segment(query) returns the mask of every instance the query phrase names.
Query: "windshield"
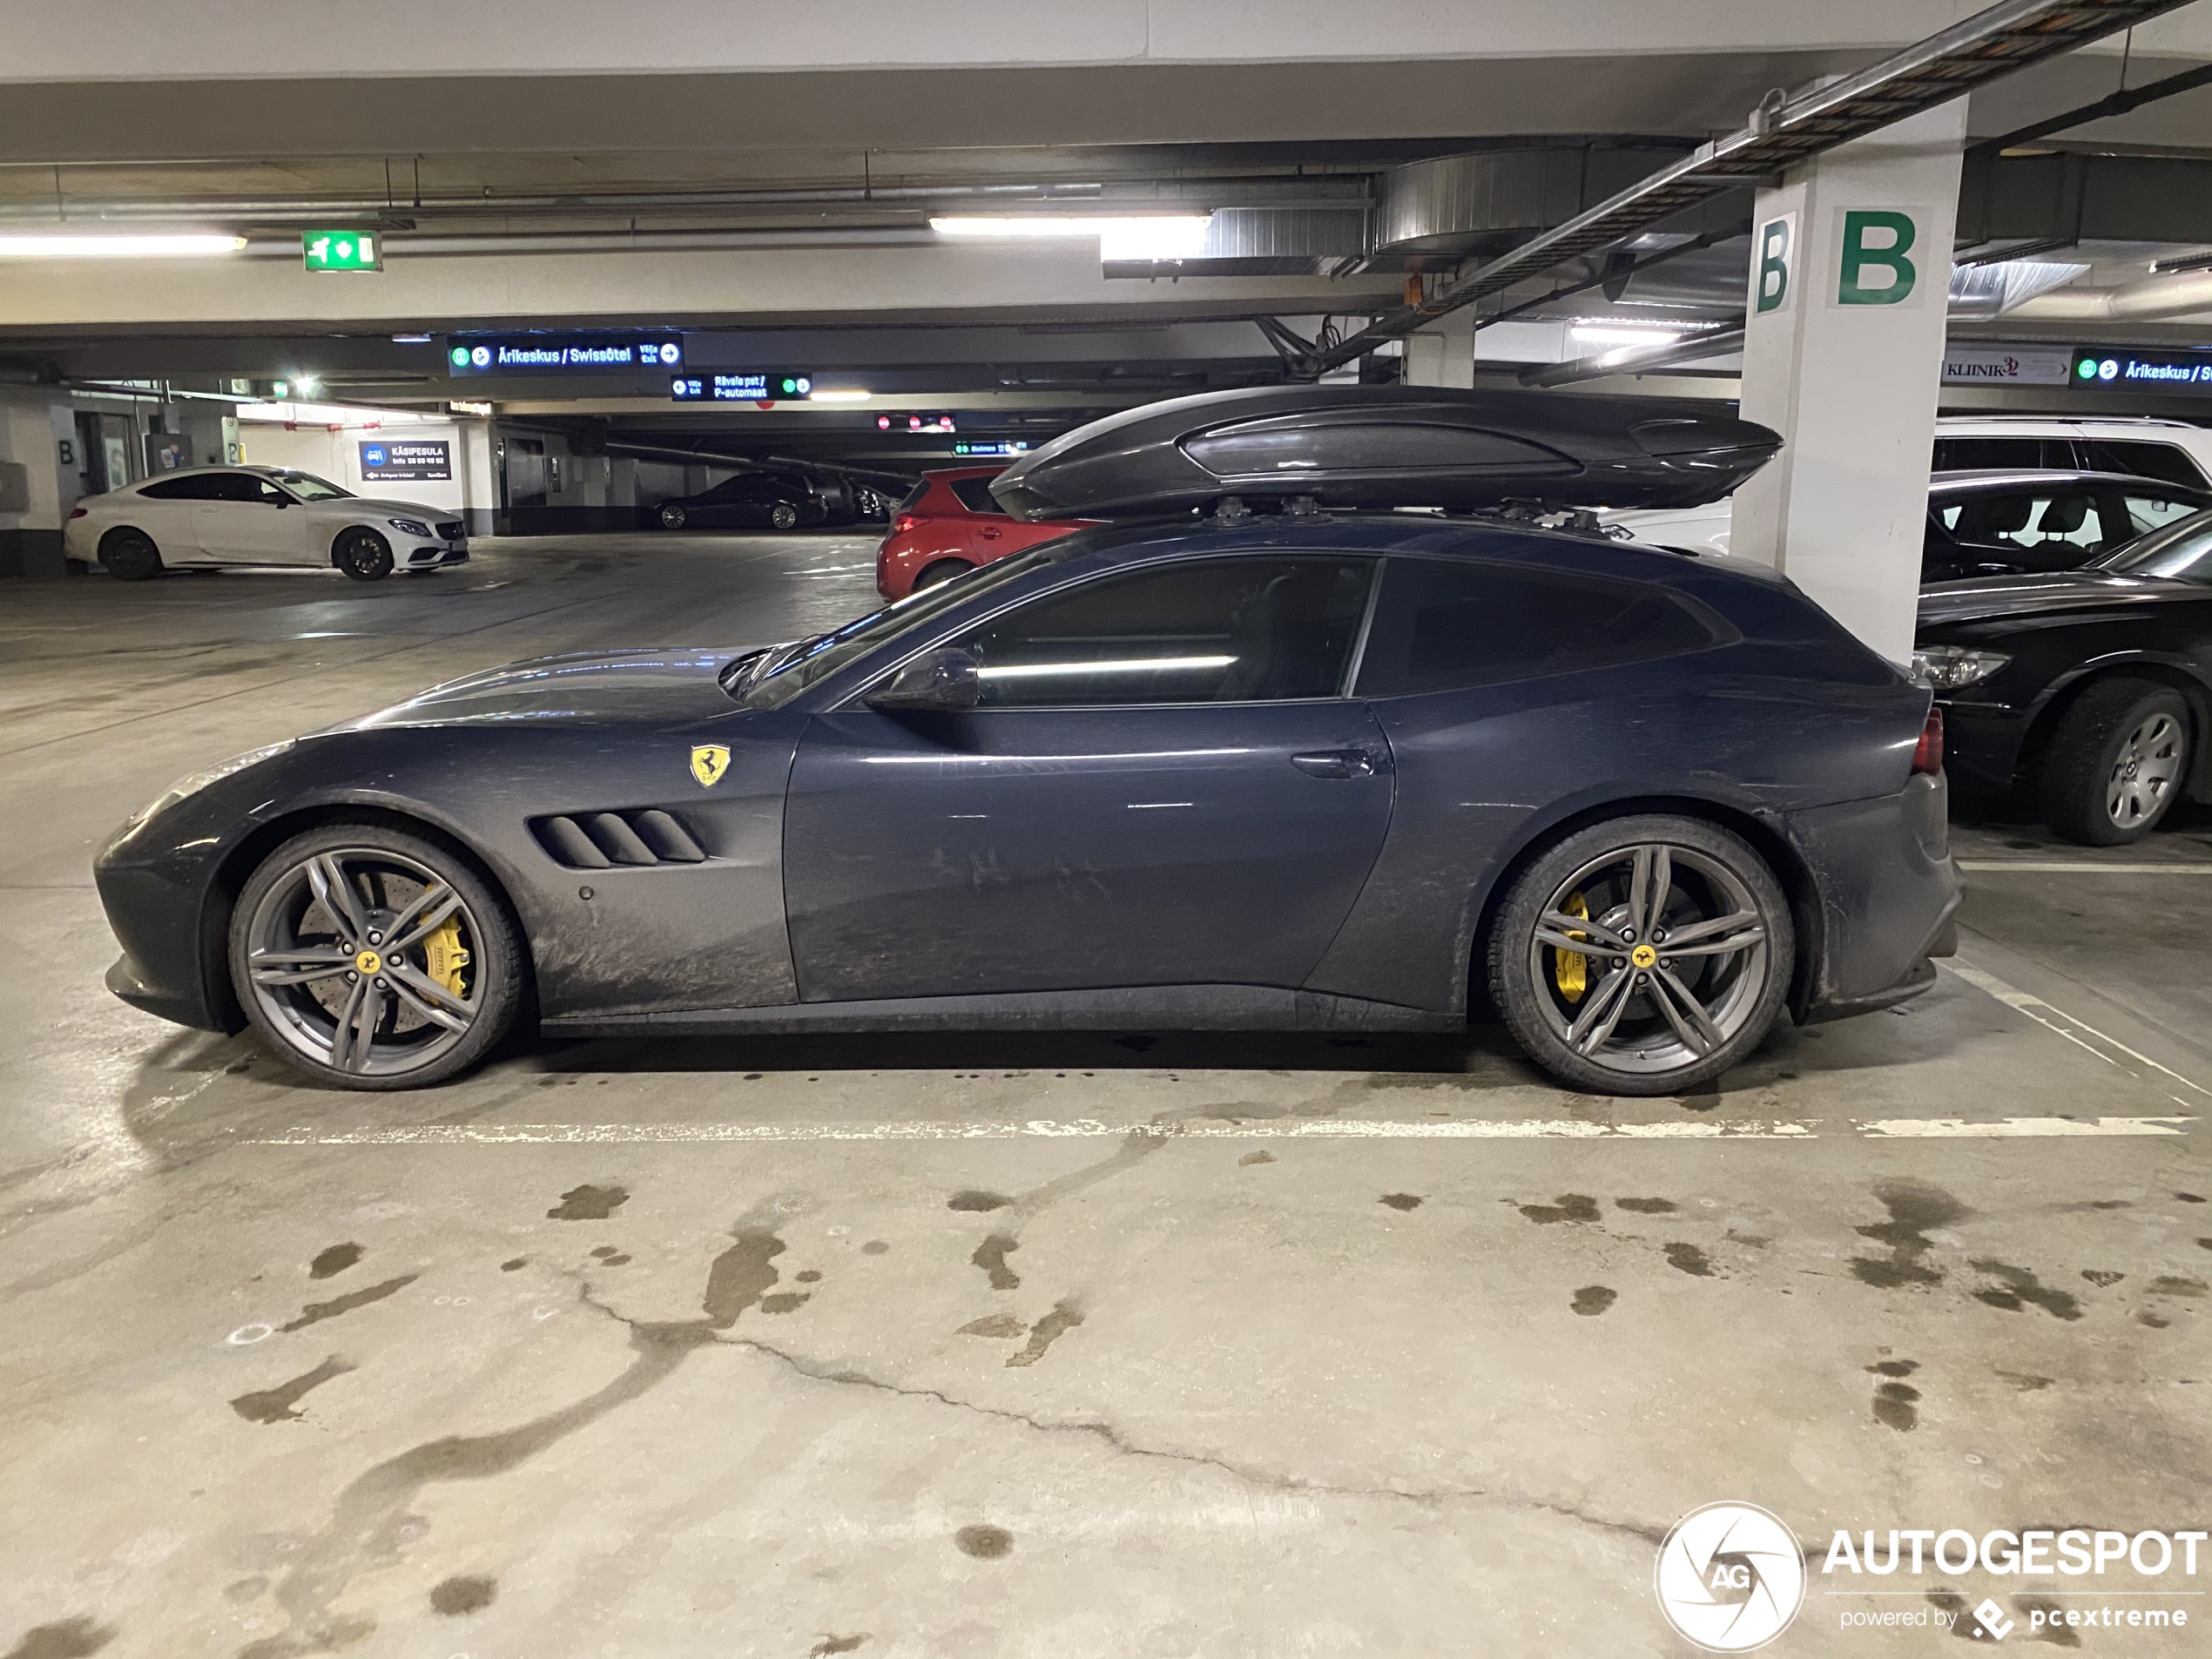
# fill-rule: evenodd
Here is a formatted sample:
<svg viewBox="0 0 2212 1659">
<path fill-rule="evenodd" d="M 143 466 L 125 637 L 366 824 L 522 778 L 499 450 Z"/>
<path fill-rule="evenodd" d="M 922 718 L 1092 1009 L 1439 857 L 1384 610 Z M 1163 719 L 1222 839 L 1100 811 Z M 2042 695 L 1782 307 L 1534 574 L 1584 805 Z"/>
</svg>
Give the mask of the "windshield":
<svg viewBox="0 0 2212 1659">
<path fill-rule="evenodd" d="M 2212 583 L 2212 509 L 2190 516 L 2137 539 L 2097 566 L 2111 573 Z"/>
<path fill-rule="evenodd" d="M 1040 549 L 1008 557 L 960 578 L 931 586 L 831 632 L 816 635 L 791 648 L 742 695 L 744 702 L 752 708 L 779 708 L 800 692 L 868 652 L 887 639 L 987 591 L 1056 561 L 1057 554 Z"/>
<path fill-rule="evenodd" d="M 307 502 L 346 498 L 350 498 L 351 493 L 313 475 L 289 469 L 272 469 L 271 475 L 300 499 Z"/>
</svg>

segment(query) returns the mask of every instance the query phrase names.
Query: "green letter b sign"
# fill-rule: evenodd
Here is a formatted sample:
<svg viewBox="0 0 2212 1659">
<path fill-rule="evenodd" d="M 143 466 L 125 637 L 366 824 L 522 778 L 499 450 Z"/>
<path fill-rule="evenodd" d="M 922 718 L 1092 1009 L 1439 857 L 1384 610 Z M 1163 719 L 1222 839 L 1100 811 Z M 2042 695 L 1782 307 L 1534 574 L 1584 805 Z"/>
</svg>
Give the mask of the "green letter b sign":
<svg viewBox="0 0 2212 1659">
<path fill-rule="evenodd" d="M 1844 305 L 1892 306 L 1904 302 L 1913 293 L 1917 280 L 1916 266 L 1907 256 L 1916 239 L 1916 228 L 1910 213 L 1893 210 L 1847 210 L 1842 213 L 1839 239 L 1839 277 L 1836 302 Z"/>
<path fill-rule="evenodd" d="M 1763 314 L 1784 308 L 1790 298 L 1796 214 L 1792 212 L 1768 221 L 1759 227 L 1754 270 L 1753 307 L 1755 314 Z"/>
</svg>

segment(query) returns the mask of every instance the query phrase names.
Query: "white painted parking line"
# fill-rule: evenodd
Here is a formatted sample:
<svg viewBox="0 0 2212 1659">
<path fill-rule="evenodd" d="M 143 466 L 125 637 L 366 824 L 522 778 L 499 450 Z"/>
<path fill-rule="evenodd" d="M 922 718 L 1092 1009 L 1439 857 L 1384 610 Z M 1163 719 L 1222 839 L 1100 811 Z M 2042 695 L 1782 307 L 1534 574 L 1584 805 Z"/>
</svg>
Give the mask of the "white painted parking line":
<svg viewBox="0 0 2212 1659">
<path fill-rule="evenodd" d="M 257 1145 L 374 1146 L 702 1144 L 1115 1138 L 1133 1135 L 1190 1140 L 1447 1140 L 1545 1139 L 1709 1142 L 1718 1140 L 1809 1141 L 1822 1137 L 1819 1124 L 1784 1120 L 1606 1123 L 1555 1119 L 1174 1121 L 1160 1123 L 1074 1119 L 998 1123 L 908 1120 L 874 1123 L 698 1123 L 435 1124 L 342 1130 L 300 1128 L 246 1143 Z M 2192 1116 L 2073 1118 L 2040 1116 L 1975 1122 L 1954 1118 L 1867 1120 L 1848 1125 L 1860 1139 L 2130 1137 L 2183 1135 L 2197 1120 Z"/>
<path fill-rule="evenodd" d="M 2161 862 L 2141 861 L 2122 862 L 1960 859 L 1956 861 L 1962 871 L 1973 873 L 2004 872 L 2044 873 L 2127 874 L 2161 874 L 2190 876 L 2212 876 L 2212 861 Z"/>
<path fill-rule="evenodd" d="M 2147 1071 L 2210 1100 L 2212 1091 L 2056 1007 L 1955 957 L 1942 963 L 1949 972 L 2130 1076 L 2142 1078 Z"/>
<path fill-rule="evenodd" d="M 2175 1136 L 2184 1134 L 2197 1120 L 2193 1117 L 2102 1117 L 2089 1119 L 2044 1116 L 1975 1122 L 1953 1118 L 1918 1119 L 1912 1118 L 1863 1121 L 1855 1125 L 1861 1135 L 1870 1138 L 2033 1138 L 2047 1137 Z"/>
</svg>

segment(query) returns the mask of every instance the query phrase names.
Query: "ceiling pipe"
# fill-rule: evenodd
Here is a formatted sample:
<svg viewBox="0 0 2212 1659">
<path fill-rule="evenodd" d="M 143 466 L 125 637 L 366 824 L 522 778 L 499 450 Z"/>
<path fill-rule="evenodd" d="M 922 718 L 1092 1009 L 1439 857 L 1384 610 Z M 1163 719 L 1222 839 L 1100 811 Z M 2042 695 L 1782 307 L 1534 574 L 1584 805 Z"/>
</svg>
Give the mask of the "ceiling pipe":
<svg viewBox="0 0 2212 1659">
<path fill-rule="evenodd" d="M 2155 277 L 2110 287 L 2067 289 L 2045 293 L 2015 307 L 2005 314 L 2008 318 L 2033 321 L 2122 321 L 2170 318 L 2212 311 L 2212 271 L 2201 270 Z"/>
<path fill-rule="evenodd" d="M 1741 325 L 1650 347 L 1618 350 L 1595 356 L 1523 368 L 1518 377 L 1523 386 L 1544 388 L 1620 374 L 1637 374 L 1723 355 L 1741 349 L 1744 340 L 1744 327 Z"/>
</svg>

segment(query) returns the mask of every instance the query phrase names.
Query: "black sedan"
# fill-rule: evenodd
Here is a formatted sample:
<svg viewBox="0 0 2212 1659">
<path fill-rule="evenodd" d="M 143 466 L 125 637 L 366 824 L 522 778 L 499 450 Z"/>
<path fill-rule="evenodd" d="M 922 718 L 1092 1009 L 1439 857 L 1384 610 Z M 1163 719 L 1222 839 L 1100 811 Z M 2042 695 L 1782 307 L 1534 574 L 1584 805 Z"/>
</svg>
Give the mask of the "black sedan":
<svg viewBox="0 0 2212 1659">
<path fill-rule="evenodd" d="M 1773 449 L 1773 435 L 1724 418 L 1647 418 L 1608 399 L 1582 460 L 1467 427 L 1495 413 L 1479 394 L 1389 394 L 1322 409 L 1415 419 L 1434 453 L 1482 457 L 1491 482 L 1382 480 L 1372 457 L 1404 455 L 1396 434 L 1339 419 L 1299 456 L 1298 415 L 1246 420 L 1337 389 L 1223 395 L 1217 443 L 1175 425 L 1212 417 L 1211 399 L 1185 399 L 1150 462 L 1125 428 L 1008 475 L 999 499 L 1020 511 L 1062 509 L 1080 485 L 1098 511 L 1151 514 L 1061 538 L 813 638 L 749 651 L 638 651 L 541 659 L 475 676 L 179 785 L 125 827 L 97 860 L 99 889 L 125 949 L 109 983 L 126 1001 L 185 1024 L 258 1032 L 316 1077 L 371 1089 L 435 1082 L 481 1058 L 529 1008 L 550 1033 L 748 1032 L 936 1028 L 1455 1029 L 1487 1004 L 1537 1063 L 1575 1088 L 1636 1095 L 1692 1089 L 1747 1055 L 1786 1007 L 1800 1021 L 1882 1007 L 1926 988 L 1959 897 L 1930 697 L 1771 572 L 1500 519 L 1324 510 L 1330 496 L 1563 496 L 1577 468 L 1613 490 L 1724 490 Z M 1311 461 L 1275 513 L 1250 506 L 1285 458 Z M 1215 477 L 1210 517 L 1158 515 Z"/>
<path fill-rule="evenodd" d="M 740 473 L 697 495 L 665 499 L 653 510 L 657 522 L 664 529 L 765 528 L 781 531 L 825 523 L 831 516 L 829 504 L 812 481 L 792 472 L 750 471 Z"/>
<path fill-rule="evenodd" d="M 1979 795 L 2028 795 L 2054 832 L 2087 845 L 2123 845 L 2150 832 L 2182 796 L 2212 797 L 2203 735 L 2212 717 L 2212 511 L 2175 522 L 2076 570 L 1939 583 L 1922 590 L 1915 662 L 1946 712 L 1952 759 L 1963 784 Z"/>
</svg>

